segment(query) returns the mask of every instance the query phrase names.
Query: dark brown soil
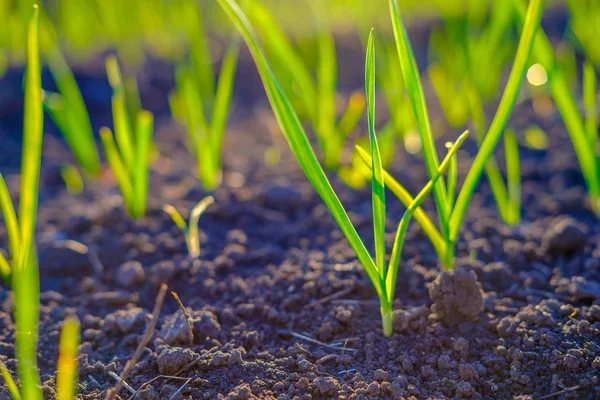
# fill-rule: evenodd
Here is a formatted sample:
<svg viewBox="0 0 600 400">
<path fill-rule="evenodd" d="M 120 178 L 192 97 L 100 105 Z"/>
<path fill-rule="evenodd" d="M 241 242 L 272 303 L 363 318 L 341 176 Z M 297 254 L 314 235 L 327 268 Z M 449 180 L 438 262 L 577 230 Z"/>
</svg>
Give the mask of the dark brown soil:
<svg viewBox="0 0 600 400">
<path fill-rule="evenodd" d="M 156 137 L 162 156 L 152 167 L 148 216 L 133 223 L 125 213 L 110 173 L 76 197 L 65 192 L 57 169 L 70 155 L 53 135 L 46 136 L 38 229 L 42 295 L 39 360 L 48 399 L 53 397 L 59 331 L 64 317 L 75 312 L 82 322 L 79 393 L 81 399 L 100 399 L 115 382 L 109 372 L 120 374 L 145 331 L 159 286 L 164 281 L 179 295 L 193 322 L 194 343 L 190 346 L 186 320 L 173 297 L 167 297 L 153 339 L 127 381 L 141 399 L 279 399 L 524 398 L 588 399 L 600 397 L 600 228 L 586 201 L 584 183 L 567 135 L 557 119 L 541 121 L 550 134 L 550 150 L 541 152 L 522 148 L 523 222 L 514 229 L 500 221 L 484 178 L 470 207 L 457 251 L 459 274 L 440 276 L 435 252 L 415 223 L 409 229 L 397 291 L 395 333 L 391 339 L 382 336 L 377 298 L 362 268 L 328 212 L 285 147 L 279 165 L 264 164 L 263 151 L 272 144 L 264 118 L 254 118 L 245 103 L 239 103 L 224 144 L 225 184 L 214 193 L 216 202 L 201 219 L 203 255 L 197 260 L 189 260 L 182 235 L 160 208 L 167 201 L 185 212 L 205 195 L 192 175 L 195 159 L 181 146 L 182 129 L 160 120 Z M 352 191 L 332 176 L 333 183 L 363 238 L 372 245 L 370 190 Z M 12 293 L 0 286 L 0 358 L 15 371 Z M 419 159 L 399 151 L 394 162 L 393 173 L 414 192 L 425 183 L 425 169 Z M 534 121 L 525 102 L 515 113 L 511 123 L 519 131 Z M 392 232 L 404 209 L 390 194 L 388 228 Z M 464 304 L 455 288 L 466 286 L 482 303 Z M 18 142 L 3 127 L 0 136 L 3 149 L 18 149 Z M 453 299 L 433 308 L 429 295 L 453 293 Z M 463 177 L 473 151 L 472 143 L 460 154 Z M 18 175 L 7 174 L 12 194 L 18 193 Z M 90 255 L 79 254 L 72 240 L 89 247 Z M 6 230 L 0 225 L 0 247 L 6 248 Z M 0 386 L 0 399 L 9 399 L 6 389 Z M 119 393 L 124 400 L 133 396 L 125 389 Z M 18 166 L 13 155 L 4 165 Z M 456 323 L 459 311 L 467 317 Z"/>
</svg>

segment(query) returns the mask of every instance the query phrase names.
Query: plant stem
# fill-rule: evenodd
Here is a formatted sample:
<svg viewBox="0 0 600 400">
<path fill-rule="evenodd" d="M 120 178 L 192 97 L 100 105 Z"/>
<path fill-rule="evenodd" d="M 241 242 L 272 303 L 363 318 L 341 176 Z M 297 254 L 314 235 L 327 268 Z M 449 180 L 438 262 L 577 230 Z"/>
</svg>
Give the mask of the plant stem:
<svg viewBox="0 0 600 400">
<path fill-rule="evenodd" d="M 384 336 L 391 337 L 393 332 L 393 316 L 391 303 L 387 304 L 383 304 L 380 309 L 382 320 L 382 324 Z"/>
<path fill-rule="evenodd" d="M 449 238 L 446 238 L 445 247 L 445 251 L 442 259 L 441 260 L 442 265 L 442 269 L 446 271 L 450 271 L 454 269 L 455 242 L 450 240 Z"/>
</svg>

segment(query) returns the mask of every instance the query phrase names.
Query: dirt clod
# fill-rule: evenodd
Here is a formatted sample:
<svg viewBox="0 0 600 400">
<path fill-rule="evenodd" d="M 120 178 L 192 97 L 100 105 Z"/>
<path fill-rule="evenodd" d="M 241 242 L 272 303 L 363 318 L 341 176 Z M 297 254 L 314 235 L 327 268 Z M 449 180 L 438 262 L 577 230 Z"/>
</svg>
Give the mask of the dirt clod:
<svg viewBox="0 0 600 400">
<path fill-rule="evenodd" d="M 144 270 L 140 262 L 134 261 L 130 261 L 119 266 L 116 277 L 117 283 L 127 288 L 131 287 L 144 281 Z"/>
<path fill-rule="evenodd" d="M 193 361 L 198 355 L 191 350 L 183 348 L 166 348 L 159 354 L 157 361 L 159 372 L 164 375 L 173 375 L 181 369 Z"/>
<path fill-rule="evenodd" d="M 472 321 L 478 318 L 483 309 L 483 299 L 481 287 L 474 272 L 463 267 L 460 267 L 453 271 L 440 273 L 436 279 L 429 287 L 429 294 L 433 302 L 433 310 L 438 316 L 442 320 L 447 324 L 453 326 L 465 321 Z"/>
</svg>

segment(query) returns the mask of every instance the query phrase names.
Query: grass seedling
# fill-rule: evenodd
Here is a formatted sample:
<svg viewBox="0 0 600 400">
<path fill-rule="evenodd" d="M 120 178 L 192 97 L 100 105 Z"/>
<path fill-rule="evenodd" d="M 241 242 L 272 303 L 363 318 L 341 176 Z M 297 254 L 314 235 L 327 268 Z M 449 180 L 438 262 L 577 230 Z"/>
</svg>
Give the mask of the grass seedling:
<svg viewBox="0 0 600 400">
<path fill-rule="evenodd" d="M 114 136 L 110 129 L 106 127 L 101 128 L 100 133 L 108 163 L 114 174 L 129 214 L 136 219 L 145 215 L 147 198 L 149 168 L 148 167 L 153 127 L 153 114 L 142 109 L 135 115 L 129 114 L 125 96 L 125 89 L 116 57 L 111 56 L 106 61 L 107 76 L 113 89 L 112 104 L 114 131 Z M 136 122 L 135 126 L 131 123 L 134 118 Z"/>
<path fill-rule="evenodd" d="M 600 170 L 597 156 L 598 140 L 597 124 L 596 123 L 597 113 L 595 109 L 595 97 L 597 89 L 595 71 L 588 61 L 584 67 L 583 82 L 584 101 L 586 109 L 585 116 L 581 113 L 568 80 L 560 68 L 551 43 L 541 28 L 537 34 L 533 48 L 533 58 L 547 71 L 549 90 L 569 134 L 573 145 L 585 180 L 588 187 L 592 208 L 596 214 L 600 216 Z M 511 0 L 521 24 L 526 23 L 525 6 L 521 0 Z"/>
<path fill-rule="evenodd" d="M 45 58 L 58 89 L 58 93 L 45 92 L 43 97 L 45 109 L 51 117 L 58 128 L 62 133 L 82 170 L 90 177 L 98 177 L 101 171 L 100 161 L 87 108 L 73 74 L 58 45 L 54 45 L 52 49 L 48 51 Z"/>
<path fill-rule="evenodd" d="M 37 348 L 39 309 L 39 275 L 34 237 L 38 202 L 38 192 L 43 132 L 43 119 L 40 60 L 39 53 L 39 10 L 36 4 L 29 22 L 27 40 L 27 60 L 25 78 L 25 94 L 21 182 L 18 218 L 3 178 L 0 174 L 0 204 L 7 229 L 12 265 L 0 254 L 3 278 L 10 283 L 14 296 L 14 314 L 16 330 L 16 350 L 17 366 L 21 388 L 20 399 L 42 400 L 42 394 L 37 366 Z M 6 369 L 2 366 L 2 374 L 6 380 Z M 14 382 L 6 384 L 15 390 Z"/>
<path fill-rule="evenodd" d="M 59 356 L 57 368 L 56 382 L 57 394 L 57 400 L 70 400 L 75 399 L 76 393 L 76 389 L 78 378 L 78 363 L 77 359 L 79 342 L 79 337 L 80 325 L 77 316 L 70 316 L 65 319 L 61 332 L 59 346 Z"/>
<path fill-rule="evenodd" d="M 170 215 L 174 223 L 181 231 L 185 239 L 186 244 L 190 257 L 195 258 L 200 257 L 200 248 L 198 224 L 199 219 L 209 206 L 214 203 L 214 198 L 211 196 L 207 196 L 193 207 L 190 213 L 188 225 L 179 212 L 172 206 L 168 204 L 163 206 L 163 210 Z"/>
<path fill-rule="evenodd" d="M 443 179 L 438 180 L 433 190 L 440 226 L 439 230 L 423 210 L 415 209 L 414 216 L 430 240 L 440 259 L 443 268 L 451 271 L 454 267 L 454 255 L 456 243 L 467 207 L 488 161 L 501 137 L 516 101 L 526 71 L 535 33 L 540 23 L 542 7 L 542 0 L 532 0 L 529 4 L 525 24 L 522 31 L 514 63 L 506 86 L 496 113 L 460 190 L 456 197 L 456 168 L 451 168 L 447 185 Z M 390 9 L 399 58 L 422 142 L 425 162 L 430 178 L 436 175 L 439 168 L 439 163 L 433 140 L 430 121 L 417 65 L 406 31 L 400 16 L 400 8 L 397 0 L 389 0 Z M 389 174 L 384 173 L 385 181 L 392 192 L 407 206 L 414 200 L 408 191 Z M 373 164 L 372 159 L 366 151 L 359 149 L 368 166 Z"/>
<path fill-rule="evenodd" d="M 266 7 L 257 0 L 250 0 L 247 6 L 248 14 L 260 33 L 266 50 L 270 57 L 283 89 L 299 111 L 301 116 L 309 122 L 316 136 L 319 145 L 323 153 L 324 163 L 327 169 L 336 170 L 340 167 L 342 150 L 347 139 L 358 123 L 363 113 L 365 104 L 363 96 L 355 92 L 349 98 L 345 109 L 338 121 L 336 111 L 336 98 L 338 69 L 335 42 L 327 10 L 323 2 L 316 0 L 307 0 L 307 5 L 311 7 L 316 21 L 316 78 L 312 73 L 308 62 L 304 60 L 300 52 L 292 43 L 278 24 L 275 18 Z"/>
<path fill-rule="evenodd" d="M 248 46 L 256 64 L 272 107 L 282 130 L 297 160 L 311 183 L 323 200 L 358 257 L 372 283 L 379 298 L 383 329 L 385 336 L 391 336 L 393 319 L 392 308 L 396 279 L 404 237 L 410 216 L 433 188 L 435 180 L 439 179 L 467 135 L 462 135 L 452 147 L 430 182 L 408 207 L 399 225 L 389 264 L 386 269 L 385 257 L 386 253 L 384 240 L 385 226 L 385 188 L 380 154 L 374 127 L 375 105 L 375 58 L 372 34 L 369 40 L 365 74 L 368 109 L 369 133 L 372 156 L 375 161 L 372 165 L 373 218 L 375 245 L 375 262 L 371 256 L 345 211 L 322 168 L 313 150 L 299 118 L 286 94 L 281 88 L 251 27 L 243 12 L 233 0 L 217 0 L 237 27 Z"/>
<path fill-rule="evenodd" d="M 74 165 L 70 164 L 66 164 L 61 167 L 60 172 L 62 178 L 65 183 L 67 190 L 70 194 L 75 195 L 79 194 L 83 191 L 84 185 L 82 177 L 78 169 Z"/>
<path fill-rule="evenodd" d="M 170 102 L 173 116 L 185 126 L 188 134 L 189 144 L 197 158 L 199 178 L 203 187 L 208 190 L 213 190 L 220 185 L 222 174 L 222 165 L 221 154 L 224 132 L 230 108 L 239 52 L 239 39 L 234 37 L 226 52 L 220 70 L 218 82 L 215 82 L 214 72 L 210 61 L 211 56 L 198 5 L 192 4 L 194 10 L 190 12 L 197 16 L 195 24 L 190 24 L 190 56 L 188 62 L 180 62 L 176 69 L 176 90 L 170 95 Z"/>
</svg>

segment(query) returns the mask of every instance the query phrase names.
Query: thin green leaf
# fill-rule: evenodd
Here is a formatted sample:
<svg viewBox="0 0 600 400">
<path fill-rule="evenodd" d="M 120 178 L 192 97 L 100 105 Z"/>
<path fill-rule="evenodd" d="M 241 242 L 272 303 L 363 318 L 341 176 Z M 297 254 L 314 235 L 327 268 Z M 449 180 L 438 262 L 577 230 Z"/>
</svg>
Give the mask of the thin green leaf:
<svg viewBox="0 0 600 400">
<path fill-rule="evenodd" d="M 541 20 L 542 0 L 530 0 L 525 25 L 522 32 L 513 66 L 498 108 L 490 127 L 467 175 L 457 199 L 449 224 L 451 242 L 456 241 L 468 205 L 487 162 L 503 132 L 517 99 L 519 92 L 527 67 L 536 32 Z"/>
<path fill-rule="evenodd" d="M 122 195 L 125 204 L 130 214 L 133 212 L 133 206 L 132 202 L 133 196 L 133 188 L 127 167 L 120 156 L 112 133 L 109 128 L 103 127 L 100 131 L 100 136 L 104 149 L 108 163 L 114 175 Z"/>
<path fill-rule="evenodd" d="M 57 366 L 56 384 L 57 390 L 57 400 L 70 400 L 75 399 L 78 373 L 78 363 L 77 359 L 78 353 L 80 325 L 77 316 L 68 316 L 65 320 L 60 334 L 59 351 L 59 356 Z"/>
<path fill-rule="evenodd" d="M 4 218 L 4 222 L 7 232 L 9 244 L 10 255 L 14 262 L 17 258 L 21 242 L 21 235 L 16 213 L 16 212 L 5 181 L 3 176 L 0 172 L 0 209 Z"/>
<path fill-rule="evenodd" d="M 185 235 L 188 229 L 186 224 L 185 221 L 181 215 L 176 209 L 176 208 L 169 204 L 165 204 L 163 207 L 163 211 L 170 215 L 172 219 L 175 224 L 182 232 Z"/>
<path fill-rule="evenodd" d="M 281 128 L 295 156 L 306 175 L 327 206 L 363 265 L 367 274 L 371 280 L 379 297 L 383 298 L 383 290 L 377 274 L 376 267 L 368 251 L 359 237 L 346 212 L 332 188 L 312 148 L 309 140 L 289 100 L 280 87 L 271 69 L 251 27 L 243 12 L 233 0 L 218 0 L 220 5 L 234 23 L 246 42 L 254 59 L 264 84 L 268 96 Z"/>
<path fill-rule="evenodd" d="M 66 106 L 63 111 L 70 122 L 68 126 L 58 123 L 58 125 L 64 125 L 60 129 L 73 152 L 78 162 L 87 173 L 92 176 L 97 176 L 101 171 L 100 161 L 93 135 L 92 127 L 90 121 L 88 111 L 74 76 L 68 64 L 59 48 L 55 47 L 48 54 L 46 58 L 48 63 L 49 69 L 52 74 L 58 89 L 62 96 L 65 100 Z M 56 112 L 50 114 L 54 118 L 58 117 Z"/>
<path fill-rule="evenodd" d="M 133 207 L 135 211 L 134 219 L 145 215 L 147 198 L 149 174 L 148 164 L 149 162 L 149 154 L 152 140 L 153 126 L 153 114 L 147 111 L 139 111 L 136 127 L 137 131 L 137 146 L 136 150 L 134 168 L 132 172 L 133 184 Z"/>
<path fill-rule="evenodd" d="M 344 142 L 351 132 L 355 129 L 361 118 L 365 107 L 365 100 L 363 95 L 357 91 L 352 93 L 349 99 L 348 104 L 338 123 L 337 131 L 337 135 L 342 143 Z"/>
<path fill-rule="evenodd" d="M 597 106 L 596 104 L 597 86 L 597 80 L 595 68 L 589 61 L 585 61 L 583 68 L 583 93 L 585 109 L 585 125 L 590 147 L 595 150 L 597 148 L 598 140 Z"/>
<path fill-rule="evenodd" d="M 10 285 L 11 275 L 11 267 L 3 253 L 0 252 L 0 279 L 1 279 L 8 285 Z"/>
<path fill-rule="evenodd" d="M 135 159 L 132 133 L 130 121 L 127 112 L 123 96 L 120 94 L 114 94 L 112 98 L 112 107 L 115 138 L 118 146 L 119 152 L 128 171 L 132 171 L 135 163 Z"/>
<path fill-rule="evenodd" d="M 13 400 L 21 400 L 21 396 L 15 382 L 7 368 L 5 364 L 0 360 L 0 374 L 3 379 L 7 389 Z"/>
<path fill-rule="evenodd" d="M 521 191 L 521 185 L 520 162 L 518 143 L 515 134 L 513 130 L 508 129 L 504 133 L 504 146 L 506 163 L 508 196 L 507 211 L 508 223 L 513 225 L 518 223 L 520 219 Z"/>
<path fill-rule="evenodd" d="M 373 35 L 373 30 L 371 30 L 368 41 L 365 68 L 365 90 L 366 94 L 369 135 L 372 162 L 371 166 L 372 182 L 372 200 L 373 222 L 376 260 L 376 265 L 379 273 L 380 279 L 384 280 L 385 274 L 385 261 L 386 257 L 385 234 L 386 205 L 385 200 L 385 190 L 382 163 L 374 125 L 375 117 L 375 51 Z"/>
<path fill-rule="evenodd" d="M 21 238 L 18 254 L 14 255 L 15 259 L 11 282 L 14 295 L 16 335 L 16 349 L 17 365 L 23 397 L 28 400 L 42 400 L 42 393 L 37 364 L 37 350 L 39 307 L 39 276 L 34 240 L 38 200 L 38 192 L 43 134 L 43 119 L 40 58 L 39 53 L 39 9 L 36 4 L 29 24 L 27 38 L 27 63 L 26 67 L 22 165 L 21 170 L 21 187 L 18 219 Z"/>
<path fill-rule="evenodd" d="M 198 203 L 194 207 L 190 213 L 187 236 L 186 241 L 187 239 L 188 249 L 191 257 L 196 258 L 200 255 L 199 238 L 199 228 L 198 230 L 199 219 L 209 206 L 214 203 L 214 198 L 211 196 L 207 196 L 202 200 Z"/>
<path fill-rule="evenodd" d="M 223 136 L 230 107 L 237 66 L 240 44 L 238 38 L 234 38 L 228 49 L 222 64 L 216 93 L 214 101 L 214 109 L 211 121 L 211 131 L 210 135 L 212 146 L 212 150 L 219 161 L 220 158 Z"/>
<path fill-rule="evenodd" d="M 74 165 L 70 164 L 66 164 L 61 167 L 60 172 L 62 178 L 65 183 L 67 190 L 70 194 L 75 195 L 79 194 L 83 191 L 84 185 L 83 180 L 79 171 Z"/>
<path fill-rule="evenodd" d="M 213 113 L 215 86 L 215 80 L 210 50 L 208 44 L 208 39 L 204 29 L 204 21 L 200 3 L 192 0 L 189 2 L 198 14 L 194 21 L 193 32 L 190 32 L 190 55 L 193 71 L 197 80 L 195 86 L 199 88 L 199 92 L 202 105 L 203 118 L 206 118 Z"/>
<path fill-rule="evenodd" d="M 429 176 L 432 177 L 439 167 L 439 162 L 435 146 L 429 117 L 419 72 L 411 45 L 409 41 L 407 33 L 400 16 L 400 8 L 397 0 L 389 0 L 389 4 L 398 54 L 405 83 L 416 120 L 417 125 L 421 140 L 425 162 Z M 444 179 L 442 178 L 437 181 L 434 191 L 434 196 L 436 203 L 440 221 L 442 233 L 447 231 L 448 216 L 446 214 L 446 196 Z"/>
<path fill-rule="evenodd" d="M 447 194 L 448 215 L 451 214 L 455 199 L 457 184 L 458 167 L 457 164 L 457 157 L 455 156 L 450 160 L 450 164 L 448 168 Z M 453 143 L 446 143 L 447 148 L 451 149 Z"/>
</svg>

